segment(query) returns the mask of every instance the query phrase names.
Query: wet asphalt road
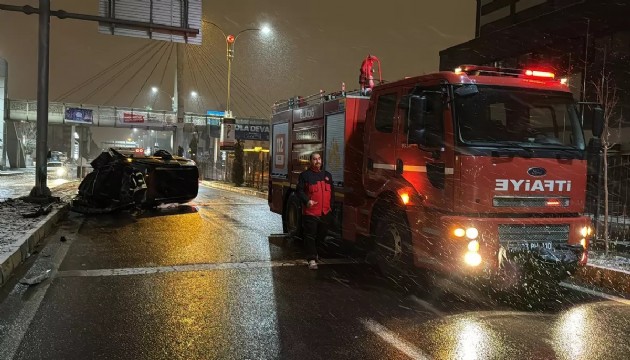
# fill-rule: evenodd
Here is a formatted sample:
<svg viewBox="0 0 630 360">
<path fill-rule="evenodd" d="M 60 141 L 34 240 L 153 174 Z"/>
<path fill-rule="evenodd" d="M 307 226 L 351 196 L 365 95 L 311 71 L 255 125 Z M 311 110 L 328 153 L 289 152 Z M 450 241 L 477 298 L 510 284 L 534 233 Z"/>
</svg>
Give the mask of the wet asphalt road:
<svg viewBox="0 0 630 360">
<path fill-rule="evenodd" d="M 445 359 L 628 359 L 630 352 L 630 305 L 564 289 L 561 300 L 535 310 L 443 286 L 407 291 L 366 263 L 328 254 L 319 271 L 309 271 L 303 263 L 301 246 L 278 239 L 270 241 L 267 235 L 282 232 L 280 216 L 270 213 L 265 200 L 202 187 L 198 198 L 191 205 L 144 213 L 89 217 L 72 214 L 49 239 L 32 268 L 53 268 L 51 278 L 36 286 L 16 285 L 0 306 L 0 358 L 31 359 Z M 58 241 L 63 234 L 69 241 Z"/>
</svg>

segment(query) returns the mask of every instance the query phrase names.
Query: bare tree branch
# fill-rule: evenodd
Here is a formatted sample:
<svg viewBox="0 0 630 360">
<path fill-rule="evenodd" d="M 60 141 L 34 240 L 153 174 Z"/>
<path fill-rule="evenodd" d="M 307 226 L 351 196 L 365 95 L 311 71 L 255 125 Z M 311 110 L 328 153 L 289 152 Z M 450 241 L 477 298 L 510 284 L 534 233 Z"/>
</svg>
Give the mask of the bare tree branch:
<svg viewBox="0 0 630 360">
<path fill-rule="evenodd" d="M 617 88 L 611 74 L 605 72 L 605 60 L 599 81 L 594 81 L 593 84 L 598 102 L 604 107 L 604 130 L 602 136 L 603 162 L 602 170 L 603 168 L 604 210 L 604 228 L 603 232 L 606 254 L 609 254 L 609 232 L 608 228 L 609 212 L 609 199 L 608 176 L 608 151 L 616 144 L 611 141 L 611 126 L 615 120 L 619 122 L 619 127 L 622 121 L 621 116 L 616 116 L 616 111 L 619 100 L 617 93 Z M 595 220 L 599 223 L 599 218 Z"/>
</svg>

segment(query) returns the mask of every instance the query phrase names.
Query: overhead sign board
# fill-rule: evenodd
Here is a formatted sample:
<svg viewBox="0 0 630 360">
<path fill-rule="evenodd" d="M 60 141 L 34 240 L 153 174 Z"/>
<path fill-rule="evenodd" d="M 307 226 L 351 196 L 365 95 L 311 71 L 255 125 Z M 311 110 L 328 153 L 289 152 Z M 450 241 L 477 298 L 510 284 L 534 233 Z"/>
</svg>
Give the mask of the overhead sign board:
<svg viewBox="0 0 630 360">
<path fill-rule="evenodd" d="M 144 111 L 134 111 L 132 108 L 127 110 L 117 110 L 116 115 L 117 125 L 122 126 L 137 127 L 135 126 L 150 127 L 159 127 L 174 126 L 174 114 L 156 112 Z"/>
<path fill-rule="evenodd" d="M 218 117 L 222 118 L 225 117 L 225 111 L 208 110 L 207 113 L 207 115 Z"/>
<path fill-rule="evenodd" d="M 99 0 L 99 15 L 103 17 L 148 23 L 178 28 L 200 29 L 198 35 L 186 35 L 174 31 L 142 28 L 126 25 L 99 23 L 99 33 L 126 36 L 200 45 L 201 43 L 202 0 Z"/>
<path fill-rule="evenodd" d="M 93 110 L 91 109 L 68 107 L 65 110 L 65 114 L 64 118 L 66 122 L 70 122 L 88 124 L 93 124 Z"/>
</svg>

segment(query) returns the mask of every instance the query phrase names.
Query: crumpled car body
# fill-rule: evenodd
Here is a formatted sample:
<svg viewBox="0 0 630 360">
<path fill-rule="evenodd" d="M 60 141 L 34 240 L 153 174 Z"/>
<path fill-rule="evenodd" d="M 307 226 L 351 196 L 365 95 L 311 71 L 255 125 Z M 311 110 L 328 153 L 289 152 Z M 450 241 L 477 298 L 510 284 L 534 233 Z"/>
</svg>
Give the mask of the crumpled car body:
<svg viewBox="0 0 630 360">
<path fill-rule="evenodd" d="M 123 209 L 136 208 L 153 208 L 161 204 L 172 203 L 185 203 L 195 199 L 198 193 L 199 179 L 198 167 L 193 160 L 173 155 L 161 149 L 150 157 L 132 150 L 118 150 L 110 148 L 91 162 L 93 171 L 86 176 L 79 186 L 78 194 L 72 202 L 71 210 L 81 213 L 105 213 Z"/>
</svg>

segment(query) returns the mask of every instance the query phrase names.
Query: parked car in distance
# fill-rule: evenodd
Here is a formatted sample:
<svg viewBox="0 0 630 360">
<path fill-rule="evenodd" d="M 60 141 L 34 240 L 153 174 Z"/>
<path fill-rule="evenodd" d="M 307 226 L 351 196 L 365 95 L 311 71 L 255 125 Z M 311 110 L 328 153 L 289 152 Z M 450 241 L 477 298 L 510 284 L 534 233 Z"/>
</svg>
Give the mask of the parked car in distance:
<svg viewBox="0 0 630 360">
<path fill-rule="evenodd" d="M 66 165 L 62 162 L 60 161 L 48 161 L 47 166 L 47 173 L 49 178 L 56 179 L 62 179 L 67 178 L 68 174 L 68 169 Z"/>
</svg>

